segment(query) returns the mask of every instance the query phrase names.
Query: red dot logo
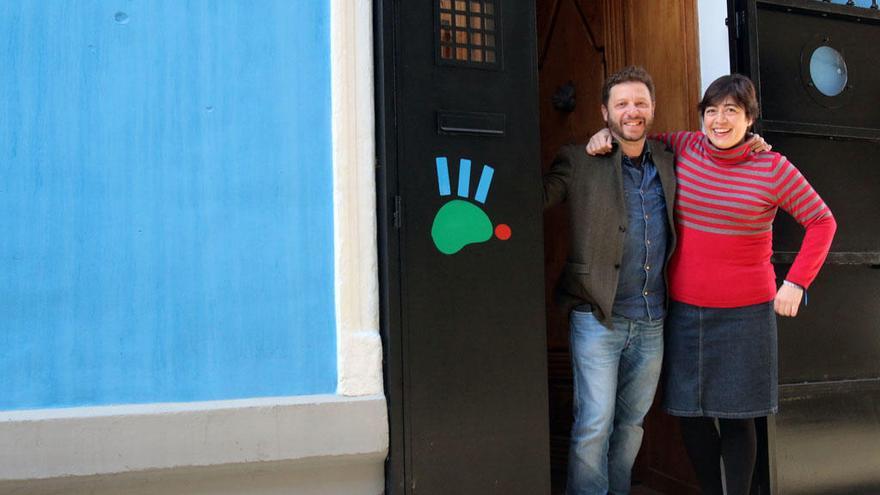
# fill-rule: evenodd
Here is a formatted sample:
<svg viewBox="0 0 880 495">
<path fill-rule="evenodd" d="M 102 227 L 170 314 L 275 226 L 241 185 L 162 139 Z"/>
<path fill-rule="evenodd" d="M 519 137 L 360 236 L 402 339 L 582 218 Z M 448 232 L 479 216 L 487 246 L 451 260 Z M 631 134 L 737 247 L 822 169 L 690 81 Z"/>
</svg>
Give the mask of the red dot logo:
<svg viewBox="0 0 880 495">
<path fill-rule="evenodd" d="M 505 241 L 510 238 L 512 233 L 510 227 L 506 224 L 498 224 L 495 229 L 495 236 L 500 240 Z"/>
</svg>

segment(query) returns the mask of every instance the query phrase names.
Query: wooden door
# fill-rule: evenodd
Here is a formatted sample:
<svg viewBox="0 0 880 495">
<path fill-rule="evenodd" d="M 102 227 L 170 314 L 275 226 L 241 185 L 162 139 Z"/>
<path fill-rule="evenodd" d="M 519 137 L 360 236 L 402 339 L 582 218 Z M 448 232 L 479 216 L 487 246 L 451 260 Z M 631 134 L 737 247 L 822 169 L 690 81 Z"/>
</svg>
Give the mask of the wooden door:
<svg viewBox="0 0 880 495">
<path fill-rule="evenodd" d="M 541 153 L 543 172 L 547 171 L 557 149 L 562 145 L 580 140 L 602 126 L 603 122 L 597 104 L 601 99 L 601 90 L 606 71 L 604 16 L 602 3 L 594 0 L 538 0 L 537 7 L 539 70 L 539 101 L 541 128 Z M 572 421 L 572 388 L 567 317 L 553 303 L 553 289 L 566 260 L 569 237 L 567 208 L 557 207 L 545 213 L 544 221 L 547 331 L 550 427 L 550 447 L 553 493 L 563 493 L 568 451 L 569 436 Z"/>
<path fill-rule="evenodd" d="M 699 122 L 696 107 L 699 91 L 696 39 L 696 8 L 694 0 L 536 0 L 538 41 L 539 93 L 542 167 L 546 172 L 557 149 L 564 144 L 582 142 L 603 125 L 600 109 L 602 85 L 605 77 L 629 64 L 643 65 L 652 75 L 656 84 L 657 112 L 654 127 L 655 131 L 695 129 Z M 567 317 L 553 304 L 553 289 L 566 259 L 568 246 L 568 217 L 564 207 L 544 212 L 545 258 L 545 291 L 547 303 L 547 329 L 551 459 L 554 493 L 563 493 L 572 415 L 572 388 Z M 681 445 L 676 421 L 660 412 L 656 405 L 646 421 L 646 434 L 634 474 L 635 481 L 673 495 L 697 493 L 694 476 Z"/>
</svg>

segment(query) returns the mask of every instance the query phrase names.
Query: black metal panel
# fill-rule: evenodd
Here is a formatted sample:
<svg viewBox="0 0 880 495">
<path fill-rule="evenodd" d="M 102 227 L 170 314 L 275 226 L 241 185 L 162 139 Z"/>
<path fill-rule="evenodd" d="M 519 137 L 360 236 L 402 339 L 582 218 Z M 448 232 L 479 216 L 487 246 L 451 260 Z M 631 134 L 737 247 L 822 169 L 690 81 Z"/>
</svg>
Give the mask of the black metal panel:
<svg viewBox="0 0 880 495">
<path fill-rule="evenodd" d="M 378 90 L 384 114 L 380 116 L 380 242 L 387 243 L 383 251 L 386 364 L 392 443 L 387 486 L 388 493 L 433 494 L 540 494 L 549 492 L 549 464 L 543 286 L 542 222 L 536 89 L 534 2 L 494 0 L 498 38 L 518 40 L 497 53 L 504 58 L 493 64 L 456 66 L 438 60 L 437 1 L 413 2 L 377 1 L 377 20 L 382 27 L 376 54 L 384 77 Z M 511 234 L 471 244 L 456 252 L 444 254 L 433 237 L 439 210 L 454 200 L 461 200 L 482 211 L 493 226 L 508 225 Z M 470 180 L 464 197 L 457 197 L 461 159 L 471 160 Z M 485 164 L 495 170 L 487 196 L 481 201 L 476 192 Z M 451 192 L 443 193 L 436 163 L 439 156 L 446 159 Z"/>
<path fill-rule="evenodd" d="M 875 495 L 880 493 L 880 422 L 880 379 L 827 384 L 791 386 L 781 386 L 780 408 L 784 412 L 775 418 L 775 429 L 773 437 L 777 462 L 777 493 L 811 495 Z"/>
<path fill-rule="evenodd" d="M 798 167 L 830 206 L 838 222 L 838 232 L 820 276 L 809 290 L 809 305 L 801 309 L 796 319 L 779 319 L 779 343 L 781 395 L 780 413 L 768 420 L 770 482 L 767 487 L 777 494 L 880 494 L 880 319 L 880 228 L 880 169 L 873 164 L 880 150 L 880 70 L 876 65 L 876 47 L 880 45 L 880 13 L 873 10 L 809 0 L 730 0 L 731 38 L 735 43 L 732 59 L 734 70 L 750 75 L 759 87 L 763 118 L 756 125 L 772 144 Z M 841 52 L 847 64 L 848 84 L 838 97 L 822 96 L 812 84 L 808 66 L 813 49 L 826 44 Z M 774 259 L 778 277 L 784 277 L 803 238 L 803 229 L 785 214 L 778 215 L 774 228 Z"/>
<path fill-rule="evenodd" d="M 809 304 L 801 308 L 797 318 L 779 318 L 779 340 L 780 384 L 792 384 L 857 379 L 869 379 L 880 377 L 880 291 L 880 270 L 867 265 L 825 265 L 820 276 L 808 292 Z M 777 273 L 781 276 L 787 272 L 789 265 L 777 265 Z"/>
<path fill-rule="evenodd" d="M 873 157 L 880 155 L 880 142 L 860 140 L 833 140 L 826 137 L 779 133 L 765 130 L 764 135 L 774 145 L 774 149 L 784 154 L 795 164 L 830 207 L 838 223 L 838 230 L 832 248 L 832 252 L 880 252 L 880 228 L 872 227 L 869 222 L 880 223 L 880 170 Z M 774 230 L 774 250 L 779 251 L 798 251 L 804 230 L 787 215 L 779 213 Z"/>
<path fill-rule="evenodd" d="M 867 18 L 830 16 L 824 11 L 803 10 L 777 5 L 777 2 L 758 2 L 759 65 L 762 94 L 762 119 L 835 126 L 880 129 L 880 99 L 876 90 L 880 85 L 880 71 L 876 70 L 877 48 L 880 44 L 880 22 L 879 15 L 866 9 L 855 9 L 871 15 Z M 832 98 L 818 98 L 809 76 L 809 59 L 814 49 L 824 44 L 842 53 L 848 69 L 847 87 L 840 96 Z M 814 8 L 824 8 L 820 1 L 783 2 L 788 5 L 799 4 Z"/>
</svg>

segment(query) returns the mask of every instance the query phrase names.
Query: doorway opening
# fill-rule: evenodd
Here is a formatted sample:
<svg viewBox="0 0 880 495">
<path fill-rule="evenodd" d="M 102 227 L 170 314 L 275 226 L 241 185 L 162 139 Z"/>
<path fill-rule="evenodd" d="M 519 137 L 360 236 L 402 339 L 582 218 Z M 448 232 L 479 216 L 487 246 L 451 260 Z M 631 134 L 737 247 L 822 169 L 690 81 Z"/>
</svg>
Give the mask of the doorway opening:
<svg viewBox="0 0 880 495">
<path fill-rule="evenodd" d="M 541 160 L 543 171 L 547 171 L 557 149 L 566 144 L 585 141 L 593 133 L 604 126 L 600 111 L 602 85 L 605 77 L 627 65 L 642 65 L 652 74 L 656 84 L 657 112 L 653 131 L 696 129 L 699 121 L 695 106 L 699 96 L 699 73 L 697 47 L 696 0 L 668 0 L 647 3 L 634 0 L 536 0 Z M 572 416 L 572 386 L 567 317 L 553 303 L 553 289 L 566 261 L 568 246 L 568 214 L 563 206 L 546 211 L 544 218 L 545 260 L 545 283 L 552 494 L 563 494 Z M 643 444 L 633 472 L 634 493 L 655 494 L 699 494 L 696 480 L 679 437 L 677 421 L 661 412 L 656 401 L 646 421 Z"/>
</svg>

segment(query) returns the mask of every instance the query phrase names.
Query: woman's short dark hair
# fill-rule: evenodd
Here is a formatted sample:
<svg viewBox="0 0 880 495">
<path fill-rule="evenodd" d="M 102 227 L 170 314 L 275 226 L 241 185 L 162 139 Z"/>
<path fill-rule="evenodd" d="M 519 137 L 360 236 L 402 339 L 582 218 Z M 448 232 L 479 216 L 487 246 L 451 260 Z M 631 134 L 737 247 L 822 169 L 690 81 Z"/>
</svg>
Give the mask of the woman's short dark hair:
<svg viewBox="0 0 880 495">
<path fill-rule="evenodd" d="M 701 116 L 709 106 L 716 106 L 720 104 L 729 96 L 735 103 L 743 108 L 748 118 L 754 120 L 758 118 L 759 110 L 755 87 L 750 79 L 740 74 L 729 74 L 721 77 L 712 82 L 706 91 L 698 106 Z"/>
<path fill-rule="evenodd" d="M 655 99 L 655 87 L 651 76 L 645 69 L 639 66 L 628 66 L 609 76 L 604 82 L 602 92 L 602 104 L 607 106 L 609 101 L 611 88 L 616 85 L 629 82 L 639 82 L 645 84 L 649 91 L 652 103 Z"/>
</svg>

